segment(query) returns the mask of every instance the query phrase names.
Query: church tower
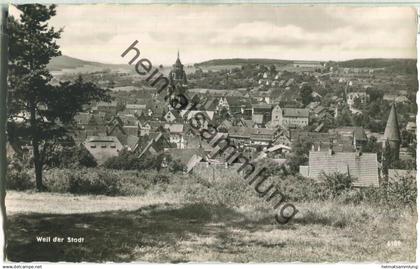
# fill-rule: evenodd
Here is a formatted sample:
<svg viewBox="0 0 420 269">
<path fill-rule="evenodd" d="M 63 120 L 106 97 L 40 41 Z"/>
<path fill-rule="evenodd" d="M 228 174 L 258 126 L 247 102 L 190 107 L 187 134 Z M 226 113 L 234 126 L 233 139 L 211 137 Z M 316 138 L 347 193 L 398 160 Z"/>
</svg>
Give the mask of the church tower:
<svg viewBox="0 0 420 269">
<path fill-rule="evenodd" d="M 400 145 L 401 141 L 400 132 L 398 122 L 397 114 L 394 102 L 391 107 L 391 109 L 386 126 L 384 134 L 384 147 L 386 143 L 388 143 L 390 148 L 393 153 L 394 157 L 394 160 L 398 160 L 399 158 Z"/>
<path fill-rule="evenodd" d="M 169 78 L 170 80 L 171 86 L 178 88 L 179 87 L 185 88 L 187 85 L 187 79 L 186 74 L 184 70 L 184 65 L 181 63 L 179 55 L 179 50 L 178 53 L 177 58 L 175 63 L 172 67 L 172 69 L 169 74 Z"/>
</svg>

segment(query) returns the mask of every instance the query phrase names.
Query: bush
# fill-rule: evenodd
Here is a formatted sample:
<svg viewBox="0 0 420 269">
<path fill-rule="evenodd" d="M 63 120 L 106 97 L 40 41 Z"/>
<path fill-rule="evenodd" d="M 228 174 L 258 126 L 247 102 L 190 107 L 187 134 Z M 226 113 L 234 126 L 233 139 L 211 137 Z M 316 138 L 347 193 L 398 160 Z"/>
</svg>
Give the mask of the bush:
<svg viewBox="0 0 420 269">
<path fill-rule="evenodd" d="M 196 203 L 219 205 L 231 207 L 240 207 L 246 205 L 261 207 L 264 207 L 263 200 L 259 198 L 257 193 L 254 191 L 253 187 L 250 187 L 244 179 L 240 177 L 232 177 L 234 176 L 225 178 L 222 180 L 211 181 L 198 177 L 194 179 L 194 182 L 190 182 L 186 187 L 187 189 L 185 195 L 186 201 Z M 264 205 L 268 207 L 268 204 Z"/>
<path fill-rule="evenodd" d="M 27 171 L 23 170 L 19 171 L 15 170 L 9 170 L 6 177 L 6 189 L 22 191 L 25 190 L 32 189 L 36 186 L 35 185 Z"/>
<path fill-rule="evenodd" d="M 100 171 L 91 173 L 87 173 L 84 171 L 78 171 L 70 175 L 69 185 L 69 189 L 70 193 L 81 194 L 100 194 L 113 196 L 119 194 L 120 194 L 120 181 L 107 171 Z"/>
<path fill-rule="evenodd" d="M 407 176 L 402 176 L 397 179 L 390 179 L 388 183 L 387 190 L 387 198 L 388 202 L 392 205 L 401 205 L 410 206 L 412 209 L 416 205 L 417 191 L 416 180 L 415 176 L 405 175 Z"/>
<path fill-rule="evenodd" d="M 319 183 L 315 182 L 315 180 L 297 175 L 298 176 L 274 177 L 277 187 L 284 195 L 287 200 L 298 202 L 320 200 L 325 200 L 327 195 L 324 188 Z"/>
<path fill-rule="evenodd" d="M 51 168 L 70 168 L 91 167 L 96 167 L 97 165 L 96 161 L 92 155 L 83 147 L 75 146 L 67 147 L 60 147 L 52 152 L 51 153 L 46 161 L 46 165 Z"/>
<path fill-rule="evenodd" d="M 330 197 L 330 198 L 334 198 L 345 192 L 350 190 L 352 186 L 352 184 L 356 179 L 344 173 L 340 173 L 336 172 L 334 173 L 328 174 L 322 173 L 320 178 L 322 182 L 321 184 L 325 189 Z"/>
<path fill-rule="evenodd" d="M 170 160 L 168 166 L 169 171 L 174 172 L 183 172 L 185 169 L 186 168 L 184 164 L 179 160 Z"/>
<path fill-rule="evenodd" d="M 162 154 L 158 155 L 149 155 L 143 156 L 140 160 L 137 155 L 132 153 L 126 150 L 122 150 L 118 156 L 110 158 L 103 164 L 103 168 L 104 167 L 108 169 L 123 170 L 159 170 L 161 169 L 164 156 Z"/>
<path fill-rule="evenodd" d="M 54 169 L 49 169 L 44 171 L 43 176 L 44 185 L 47 186 L 48 190 L 52 192 L 56 192 L 63 193 L 69 192 L 70 186 L 70 180 L 71 176 L 75 173 L 75 170 L 71 169 L 66 169 L 52 168 Z"/>
<path fill-rule="evenodd" d="M 165 190 L 170 182 L 172 183 L 174 177 L 178 179 L 177 174 L 169 174 L 152 170 L 140 172 L 136 170 L 113 170 L 100 168 L 64 169 L 59 169 L 55 168 L 44 171 L 44 183 L 50 191 L 64 193 L 69 192 L 75 194 L 79 194 L 116 195 L 143 195 L 149 190 L 153 188 L 161 190 Z"/>
</svg>

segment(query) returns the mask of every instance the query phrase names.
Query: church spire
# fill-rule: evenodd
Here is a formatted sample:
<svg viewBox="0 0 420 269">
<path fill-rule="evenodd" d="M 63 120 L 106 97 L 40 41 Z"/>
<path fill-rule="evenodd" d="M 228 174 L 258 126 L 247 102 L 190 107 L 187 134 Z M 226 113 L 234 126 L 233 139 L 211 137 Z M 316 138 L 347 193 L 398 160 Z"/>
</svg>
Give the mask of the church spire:
<svg viewBox="0 0 420 269">
<path fill-rule="evenodd" d="M 391 110 L 389 115 L 384 134 L 384 139 L 387 140 L 392 141 L 396 141 L 400 142 L 401 141 L 397 115 L 396 110 L 394 102 L 391 106 Z"/>
<path fill-rule="evenodd" d="M 179 50 L 178 48 L 177 54 L 177 58 L 175 64 L 175 65 L 182 66 L 182 64 L 180 60 L 179 51 Z"/>
</svg>

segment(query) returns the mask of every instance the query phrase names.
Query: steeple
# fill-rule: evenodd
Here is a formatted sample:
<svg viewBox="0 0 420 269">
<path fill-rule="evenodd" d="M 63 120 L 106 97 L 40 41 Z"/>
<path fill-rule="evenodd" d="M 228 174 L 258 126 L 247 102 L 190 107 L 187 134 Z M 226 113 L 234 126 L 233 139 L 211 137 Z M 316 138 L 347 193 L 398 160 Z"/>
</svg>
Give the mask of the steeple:
<svg viewBox="0 0 420 269">
<path fill-rule="evenodd" d="M 187 80 L 186 73 L 184 70 L 184 65 L 181 63 L 179 49 L 177 52 L 177 58 L 175 62 L 172 67 L 172 69 L 169 74 L 170 83 L 173 87 L 177 87 L 178 91 L 184 91 L 180 89 L 183 87 L 185 88 L 187 85 Z"/>
<path fill-rule="evenodd" d="M 401 141 L 397 115 L 396 110 L 394 102 L 391 107 L 391 109 L 386 126 L 384 134 L 384 139 L 390 141 L 396 141 L 400 142 Z"/>
<path fill-rule="evenodd" d="M 182 66 L 183 68 L 182 62 L 181 64 L 179 53 L 179 49 L 177 52 L 177 58 L 175 64 L 175 66 L 180 66 L 181 67 Z"/>
<path fill-rule="evenodd" d="M 397 115 L 395 105 L 393 102 L 390 112 L 386 126 L 384 134 L 384 142 L 383 146 L 385 150 L 389 145 L 389 150 L 391 151 L 390 156 L 386 156 L 385 158 L 388 158 L 387 162 L 392 162 L 399 159 L 399 156 L 401 140 L 399 128 Z"/>
</svg>

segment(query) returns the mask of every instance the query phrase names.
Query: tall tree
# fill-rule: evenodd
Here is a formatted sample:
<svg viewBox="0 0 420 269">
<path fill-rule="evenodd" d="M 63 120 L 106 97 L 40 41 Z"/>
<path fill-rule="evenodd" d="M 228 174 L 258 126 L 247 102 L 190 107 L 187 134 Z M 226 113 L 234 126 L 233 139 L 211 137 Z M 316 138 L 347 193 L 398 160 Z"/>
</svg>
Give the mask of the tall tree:
<svg viewBox="0 0 420 269">
<path fill-rule="evenodd" d="M 313 94 L 313 92 L 312 88 L 308 85 L 304 85 L 301 89 L 300 91 L 300 95 L 303 105 L 306 106 L 313 101 L 312 92 Z"/>
<path fill-rule="evenodd" d="M 69 138 L 69 129 L 76 113 L 83 110 L 83 106 L 94 100 L 110 100 L 108 92 L 95 86 L 91 83 L 84 83 L 80 77 L 74 83 L 66 82 L 55 85 L 51 85 L 52 76 L 46 66 L 52 58 L 61 55 L 57 41 L 62 31 L 48 25 L 48 20 L 56 14 L 56 9 L 55 5 L 46 6 L 37 4 L 29 4 L 27 5 L 18 5 L 17 8 L 20 12 L 20 19 L 10 17 L 8 24 L 9 38 L 9 74 L 8 79 L 9 89 L 8 133 L 9 140 L 19 140 L 31 144 L 33 151 L 33 161 L 35 169 L 37 191 L 45 190 L 42 180 L 42 172 L 48 153 L 55 145 Z"/>
</svg>

